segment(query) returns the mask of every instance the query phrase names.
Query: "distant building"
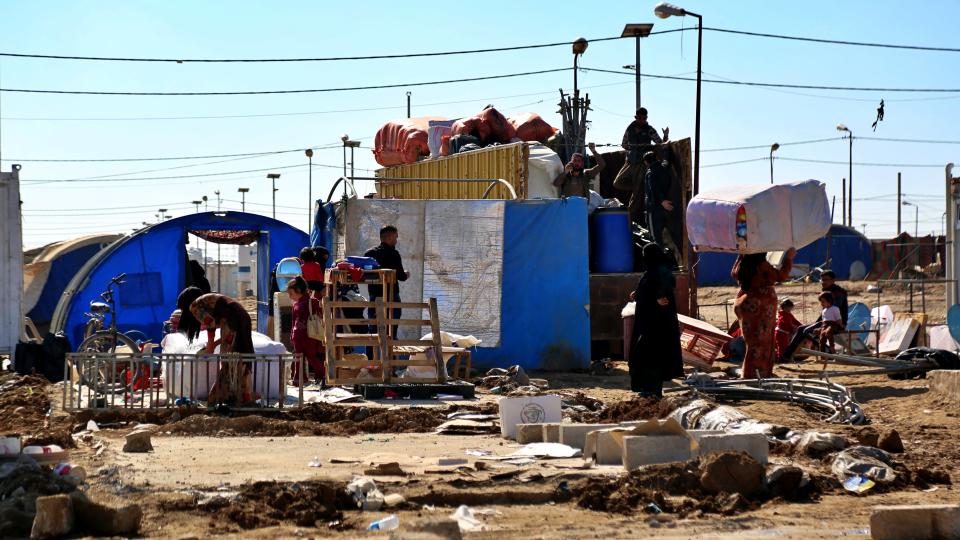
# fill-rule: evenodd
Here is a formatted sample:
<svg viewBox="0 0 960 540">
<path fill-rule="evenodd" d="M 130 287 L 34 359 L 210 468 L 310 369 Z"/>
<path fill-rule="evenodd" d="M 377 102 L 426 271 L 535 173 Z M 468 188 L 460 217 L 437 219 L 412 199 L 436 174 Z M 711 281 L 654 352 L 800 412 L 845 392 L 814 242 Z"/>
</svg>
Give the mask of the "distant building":
<svg viewBox="0 0 960 540">
<path fill-rule="evenodd" d="M 257 277 L 257 261 L 258 257 L 256 244 L 251 244 L 250 246 L 238 246 L 238 257 L 236 271 L 236 278 L 238 298 L 244 298 L 248 296 L 255 296 Z"/>
</svg>

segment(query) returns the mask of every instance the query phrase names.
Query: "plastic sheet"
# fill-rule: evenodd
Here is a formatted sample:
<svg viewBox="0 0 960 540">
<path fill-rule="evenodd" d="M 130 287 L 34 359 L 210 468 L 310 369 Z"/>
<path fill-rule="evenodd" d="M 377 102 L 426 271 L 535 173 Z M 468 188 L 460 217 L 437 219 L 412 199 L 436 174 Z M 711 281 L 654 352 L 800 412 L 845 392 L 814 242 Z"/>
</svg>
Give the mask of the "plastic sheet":
<svg viewBox="0 0 960 540">
<path fill-rule="evenodd" d="M 508 118 L 508 122 L 516 131 L 516 137 L 524 141 L 535 141 L 543 143 L 547 141 L 557 130 L 544 120 L 539 114 L 530 112 L 516 114 Z"/>
<path fill-rule="evenodd" d="M 856 446 L 840 452 L 834 459 L 831 466 L 832 472 L 842 481 L 852 476 L 864 476 L 878 483 L 890 483 L 896 479 L 896 474 L 891 465 L 892 461 L 891 456 L 886 452 L 877 448 L 861 446 Z"/>
<path fill-rule="evenodd" d="M 511 142 L 517 136 L 516 129 L 495 107 L 488 107 L 475 116 L 461 119 L 455 122 L 452 129 L 452 135 L 466 134 L 476 136 L 482 145 L 497 143 L 503 144 Z"/>
<path fill-rule="evenodd" d="M 759 186 L 730 186 L 721 191 L 696 195 L 689 203 L 686 216 L 689 239 L 692 245 L 700 251 L 734 252 L 744 254 L 786 250 L 791 247 L 799 249 L 824 236 L 829 231 L 831 216 L 824 184 L 814 179 L 795 183 Z M 745 215 L 745 225 L 738 226 L 738 214 Z"/>
</svg>

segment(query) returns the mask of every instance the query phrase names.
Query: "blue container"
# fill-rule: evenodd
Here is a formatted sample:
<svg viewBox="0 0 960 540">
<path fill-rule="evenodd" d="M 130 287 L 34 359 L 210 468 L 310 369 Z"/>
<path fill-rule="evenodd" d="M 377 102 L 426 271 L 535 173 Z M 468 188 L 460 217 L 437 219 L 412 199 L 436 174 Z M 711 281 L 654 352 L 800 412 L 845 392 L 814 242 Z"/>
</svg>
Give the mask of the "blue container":
<svg viewBox="0 0 960 540">
<path fill-rule="evenodd" d="M 629 213 L 627 208 L 599 208 L 590 216 L 590 246 L 593 271 L 600 273 L 628 273 L 633 271 L 634 265 L 633 241 Z"/>
<path fill-rule="evenodd" d="M 361 268 L 367 270 L 375 269 L 379 267 L 379 265 L 376 260 L 371 257 L 359 256 L 347 256 L 345 260 L 356 267 Z"/>
</svg>

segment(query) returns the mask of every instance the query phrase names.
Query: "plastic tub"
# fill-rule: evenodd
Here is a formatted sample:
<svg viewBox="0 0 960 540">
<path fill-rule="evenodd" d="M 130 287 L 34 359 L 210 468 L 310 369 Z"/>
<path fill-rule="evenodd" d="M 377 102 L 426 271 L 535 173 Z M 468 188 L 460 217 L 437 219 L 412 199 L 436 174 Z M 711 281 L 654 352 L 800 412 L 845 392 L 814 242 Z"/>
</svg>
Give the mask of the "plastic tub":
<svg viewBox="0 0 960 540">
<path fill-rule="evenodd" d="M 600 273 L 625 273 L 632 272 L 634 267 L 633 241 L 631 229 L 629 213 L 627 208 L 599 208 L 590 216 L 590 234 L 592 265 L 594 271 Z"/>
</svg>

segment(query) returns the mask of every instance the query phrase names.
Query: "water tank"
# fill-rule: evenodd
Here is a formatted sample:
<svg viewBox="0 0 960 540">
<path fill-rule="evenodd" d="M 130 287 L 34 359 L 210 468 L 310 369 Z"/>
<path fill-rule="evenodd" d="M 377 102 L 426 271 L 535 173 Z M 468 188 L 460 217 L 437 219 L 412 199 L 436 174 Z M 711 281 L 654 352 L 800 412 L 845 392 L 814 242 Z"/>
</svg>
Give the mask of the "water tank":
<svg viewBox="0 0 960 540">
<path fill-rule="evenodd" d="M 629 213 L 626 208 L 599 208 L 590 216 L 590 247 L 592 258 L 591 265 L 594 272 L 603 273 L 625 273 L 632 272 L 634 267 L 633 246 Z"/>
</svg>

